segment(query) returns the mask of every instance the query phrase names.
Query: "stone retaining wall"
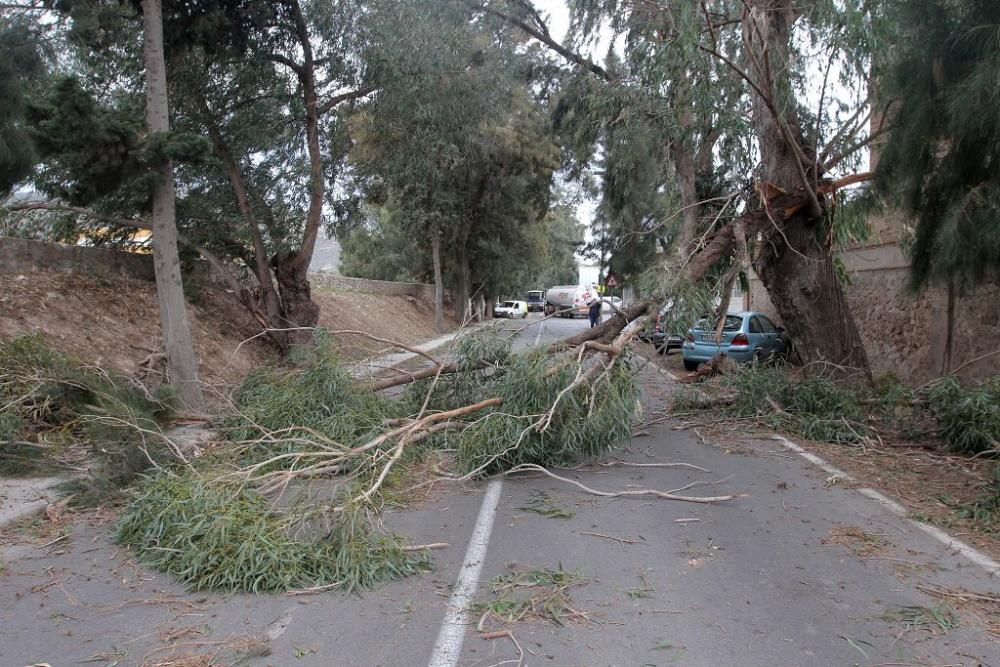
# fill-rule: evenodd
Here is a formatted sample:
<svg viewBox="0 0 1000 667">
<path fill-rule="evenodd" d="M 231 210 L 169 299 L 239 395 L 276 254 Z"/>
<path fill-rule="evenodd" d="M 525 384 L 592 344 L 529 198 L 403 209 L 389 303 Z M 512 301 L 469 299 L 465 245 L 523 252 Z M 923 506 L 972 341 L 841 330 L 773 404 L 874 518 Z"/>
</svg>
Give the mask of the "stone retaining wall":
<svg viewBox="0 0 1000 667">
<path fill-rule="evenodd" d="M 103 248 L 52 243 L 9 237 L 0 237 L 0 273 L 28 273 L 35 270 L 71 272 L 110 277 L 126 276 L 138 279 L 151 281 L 155 279 L 152 256 L 148 254 L 129 253 Z"/>
</svg>

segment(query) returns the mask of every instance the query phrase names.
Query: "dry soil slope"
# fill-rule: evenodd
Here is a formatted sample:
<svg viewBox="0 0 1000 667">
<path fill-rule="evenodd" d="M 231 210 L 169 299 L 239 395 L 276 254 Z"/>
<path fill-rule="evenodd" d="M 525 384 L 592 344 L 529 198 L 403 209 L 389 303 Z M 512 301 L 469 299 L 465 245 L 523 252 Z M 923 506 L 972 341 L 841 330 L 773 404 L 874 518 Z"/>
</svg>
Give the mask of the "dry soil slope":
<svg viewBox="0 0 1000 667">
<path fill-rule="evenodd" d="M 0 274 L 0 340 L 25 332 L 39 332 L 52 346 L 84 362 L 132 374 L 141 361 L 160 348 L 159 318 L 153 284 L 124 277 L 112 279 L 59 272 L 34 272 L 30 274 Z M 224 289 L 213 287 L 201 289 L 197 299 L 188 306 L 202 379 L 211 384 L 225 385 L 235 383 L 251 368 L 275 360 L 272 349 L 260 339 L 240 345 L 260 331 L 256 324 Z M 434 337 L 432 307 L 409 297 L 393 297 L 360 292 L 340 292 L 318 288 L 313 295 L 321 307 L 320 326 L 332 330 L 356 330 L 413 344 Z M 386 347 L 359 336 L 338 336 L 338 347 L 346 359 L 358 359 Z"/>
</svg>

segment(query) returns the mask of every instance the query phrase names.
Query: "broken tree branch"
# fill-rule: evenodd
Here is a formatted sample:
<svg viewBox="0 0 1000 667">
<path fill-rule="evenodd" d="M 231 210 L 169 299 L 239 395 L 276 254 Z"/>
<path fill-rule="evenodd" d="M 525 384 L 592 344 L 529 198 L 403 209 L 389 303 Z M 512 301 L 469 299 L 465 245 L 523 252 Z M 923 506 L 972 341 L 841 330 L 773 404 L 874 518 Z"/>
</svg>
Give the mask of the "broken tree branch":
<svg viewBox="0 0 1000 667">
<path fill-rule="evenodd" d="M 525 472 L 532 472 L 541 473 L 556 480 L 571 484 L 590 494 L 605 497 L 633 497 L 652 496 L 669 500 L 708 504 L 732 500 L 740 496 L 736 494 L 703 497 L 682 495 L 650 489 L 631 490 L 615 492 L 601 491 L 588 487 L 577 481 L 557 475 L 543 467 L 535 464 L 520 464 L 505 472 L 504 475 L 510 475 Z"/>
</svg>

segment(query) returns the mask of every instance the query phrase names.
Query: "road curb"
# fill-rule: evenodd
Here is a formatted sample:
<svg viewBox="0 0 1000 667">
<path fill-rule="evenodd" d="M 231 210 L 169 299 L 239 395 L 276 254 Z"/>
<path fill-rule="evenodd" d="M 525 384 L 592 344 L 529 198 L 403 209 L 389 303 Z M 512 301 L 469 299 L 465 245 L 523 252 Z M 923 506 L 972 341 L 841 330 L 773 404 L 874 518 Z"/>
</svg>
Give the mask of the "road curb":
<svg viewBox="0 0 1000 667">
<path fill-rule="evenodd" d="M 993 578 L 1000 579 L 1000 564 L 982 552 L 937 527 L 910 518 L 910 511 L 904 506 L 875 489 L 868 487 L 854 489 L 866 497 L 876 502 L 914 527 L 928 535 L 947 547 L 960 553 L 968 560 L 984 569 Z M 843 480 L 857 482 L 855 478 L 781 435 L 774 433 L 771 437 L 782 444 L 785 448 L 796 453 L 803 458 L 828 473 Z"/>
<path fill-rule="evenodd" d="M 43 510 L 50 504 L 58 500 L 58 496 L 55 491 L 55 487 L 66 480 L 59 478 L 9 479 L 0 479 L 0 491 L 3 497 L 0 506 L 0 530 L 14 523 Z"/>
</svg>

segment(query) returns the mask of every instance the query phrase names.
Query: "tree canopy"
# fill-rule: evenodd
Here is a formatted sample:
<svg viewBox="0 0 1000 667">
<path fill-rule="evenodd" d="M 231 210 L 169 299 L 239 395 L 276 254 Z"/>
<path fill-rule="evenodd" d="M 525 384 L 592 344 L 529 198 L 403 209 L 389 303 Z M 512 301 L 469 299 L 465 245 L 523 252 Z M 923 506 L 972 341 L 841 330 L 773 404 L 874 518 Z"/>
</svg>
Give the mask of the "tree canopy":
<svg viewBox="0 0 1000 667">
<path fill-rule="evenodd" d="M 1000 115 L 995 113 L 1000 101 L 1000 4 L 987 0 L 904 0 L 893 7 L 893 22 L 901 28 L 900 40 L 877 83 L 879 95 L 885 100 L 891 132 L 878 160 L 877 191 L 916 221 L 911 249 L 913 287 L 919 289 L 931 284 L 952 284 L 963 290 L 1000 277 L 1000 148 Z"/>
</svg>

